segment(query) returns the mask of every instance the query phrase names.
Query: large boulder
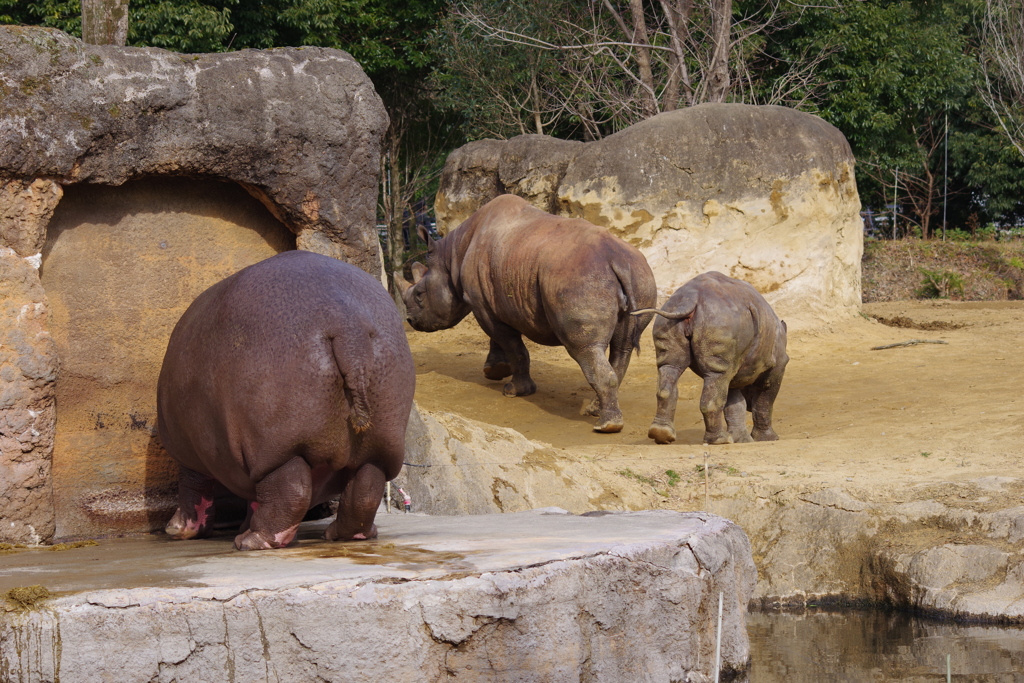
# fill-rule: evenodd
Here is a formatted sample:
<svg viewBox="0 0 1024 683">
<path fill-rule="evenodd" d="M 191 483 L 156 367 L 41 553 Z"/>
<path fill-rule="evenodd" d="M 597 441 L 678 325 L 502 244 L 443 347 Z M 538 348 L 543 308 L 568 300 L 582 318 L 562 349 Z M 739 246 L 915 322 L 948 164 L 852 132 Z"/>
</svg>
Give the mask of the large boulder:
<svg viewBox="0 0 1024 683">
<path fill-rule="evenodd" d="M 165 341 L 178 316 L 200 291 L 241 268 L 284 249 L 301 248 L 344 259 L 379 277 L 382 267 L 375 223 L 380 139 L 389 121 L 368 77 L 348 54 L 332 49 L 296 48 L 188 56 L 158 49 L 88 45 L 57 30 L 0 25 L 0 250 L 0 291 L 11 312 L 0 333 L 4 401 L 0 406 L 0 541 L 35 542 L 57 536 L 101 535 L 161 528 L 173 499 L 175 469 L 155 438 L 155 384 Z M 57 520 L 49 502 L 52 457 Z M 60 424 L 52 406 L 61 405 Z"/>
<path fill-rule="evenodd" d="M 732 104 L 707 104 L 661 114 L 599 141 L 570 146 L 550 138 L 543 144 L 533 136 L 473 143 L 453 153 L 447 162 L 436 204 L 441 231 L 449 230 L 499 192 L 523 195 L 542 208 L 548 203 L 541 193 L 522 189 L 532 184 L 506 181 L 511 176 L 529 177 L 529 167 L 549 185 L 563 166 L 551 210 L 563 216 L 581 217 L 608 228 L 639 248 L 651 263 L 663 299 L 698 273 L 715 270 L 754 284 L 792 327 L 814 327 L 857 312 L 860 304 L 860 263 L 863 241 L 852 154 L 842 133 L 816 116 L 781 107 Z M 515 167 L 518 173 L 502 176 L 503 167 Z M 470 170 L 475 175 L 472 186 L 464 181 Z"/>
</svg>

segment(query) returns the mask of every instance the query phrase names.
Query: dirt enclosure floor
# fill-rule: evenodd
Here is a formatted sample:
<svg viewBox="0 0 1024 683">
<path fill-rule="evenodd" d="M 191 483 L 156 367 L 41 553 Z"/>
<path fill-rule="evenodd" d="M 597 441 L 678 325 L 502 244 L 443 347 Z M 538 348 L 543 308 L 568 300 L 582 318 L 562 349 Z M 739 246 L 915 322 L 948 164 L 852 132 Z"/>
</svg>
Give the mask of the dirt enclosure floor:
<svg viewBox="0 0 1024 683">
<path fill-rule="evenodd" d="M 501 393 L 503 383 L 486 380 L 481 373 L 489 342 L 471 317 L 452 330 L 434 333 L 408 332 L 418 371 L 417 401 L 424 409 L 449 411 L 484 422 L 514 428 L 530 438 L 566 450 L 566 456 L 618 474 L 624 483 L 649 485 L 651 506 L 683 510 L 704 509 L 703 452 L 709 451 L 716 484 L 777 484 L 780 489 L 805 484 L 841 487 L 862 500 L 899 500 L 908 486 L 992 476 L 1021 478 L 1024 466 L 1024 302 L 903 301 L 865 305 L 863 315 L 823 330 L 790 333 L 788 349 L 791 359 L 774 412 L 778 442 L 709 446 L 702 445 L 703 425 L 697 403 L 700 380 L 688 370 L 680 381 L 676 444 L 657 446 L 645 436 L 655 410 L 656 371 L 650 328 L 644 333 L 640 357 L 634 356 L 619 396 L 627 426 L 619 435 L 591 432 L 592 418 L 579 416 L 579 408 L 593 396 L 579 369 L 562 348 L 542 347 L 527 342 L 538 392 L 531 397 L 506 398 Z M 1020 504 L 1018 487 L 1012 486 L 967 504 L 980 510 Z M 876 351 L 871 348 L 915 339 L 946 341 Z M 942 495 L 955 495 L 956 488 L 944 487 Z M 889 326 L 873 318 L 887 318 Z"/>
</svg>

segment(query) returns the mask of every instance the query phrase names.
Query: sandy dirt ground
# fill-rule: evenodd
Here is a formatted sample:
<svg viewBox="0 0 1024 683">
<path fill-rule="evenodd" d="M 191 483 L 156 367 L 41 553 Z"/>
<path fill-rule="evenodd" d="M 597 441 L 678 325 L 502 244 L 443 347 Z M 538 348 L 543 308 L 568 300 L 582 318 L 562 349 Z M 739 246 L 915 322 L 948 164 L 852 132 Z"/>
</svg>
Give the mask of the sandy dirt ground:
<svg viewBox="0 0 1024 683">
<path fill-rule="evenodd" d="M 778 484 L 779 489 L 799 484 L 840 486 L 863 500 L 895 500 L 912 484 L 964 481 L 986 476 L 1024 477 L 1024 302 L 907 301 L 864 305 L 864 315 L 825 330 L 791 333 L 788 348 L 791 359 L 774 412 L 778 442 L 707 446 L 702 444 L 703 424 L 697 403 L 700 380 L 689 370 L 682 376 L 676 417 L 677 443 L 659 446 L 645 436 L 655 410 L 656 369 L 649 327 L 642 340 L 641 356 L 634 356 L 619 396 L 627 426 L 619 435 L 592 433 L 592 418 L 580 416 L 579 408 L 593 396 L 579 369 L 562 348 L 528 344 L 538 393 L 528 397 L 503 397 L 502 383 L 486 380 L 481 371 L 488 347 L 487 338 L 471 318 L 451 330 L 433 333 L 408 332 L 418 371 L 417 402 L 427 410 L 444 410 L 520 431 L 530 439 L 545 442 L 605 468 L 650 485 L 654 506 L 692 510 L 704 481 L 700 466 L 707 450 L 717 482 Z M 956 329 L 921 329 L 885 326 L 869 316 L 902 317 L 926 328 L 937 322 Z M 915 339 L 946 341 L 875 351 L 871 347 Z M 1021 504 L 1010 500 L 990 500 L 992 506 Z M 956 495 L 954 487 L 944 487 L 942 495 Z"/>
</svg>

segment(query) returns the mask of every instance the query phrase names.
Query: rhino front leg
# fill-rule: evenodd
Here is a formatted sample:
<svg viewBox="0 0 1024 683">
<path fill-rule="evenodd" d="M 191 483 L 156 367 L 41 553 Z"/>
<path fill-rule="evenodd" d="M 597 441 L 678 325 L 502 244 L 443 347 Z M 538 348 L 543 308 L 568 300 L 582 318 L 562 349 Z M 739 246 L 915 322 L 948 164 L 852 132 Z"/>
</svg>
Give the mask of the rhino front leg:
<svg viewBox="0 0 1024 683">
<path fill-rule="evenodd" d="M 505 352 L 497 342 L 492 338 L 490 341 L 490 349 L 484 365 L 484 374 L 487 379 L 496 380 L 501 380 L 512 375 L 512 368 L 506 357 Z"/>
<path fill-rule="evenodd" d="M 725 444 L 734 442 L 727 428 L 727 424 L 724 418 L 724 409 L 728 400 L 730 378 L 723 373 L 710 373 L 704 377 L 703 388 L 699 406 L 704 418 L 705 428 L 704 443 L 711 444 Z"/>
<path fill-rule="evenodd" d="M 751 436 L 755 441 L 773 441 L 779 438 L 772 426 L 772 415 L 774 402 L 780 390 L 786 364 L 782 363 L 762 375 L 753 385 L 751 408 L 754 426 Z"/>
<path fill-rule="evenodd" d="M 510 397 L 530 395 L 536 392 L 537 387 L 530 375 L 530 358 L 529 353 L 523 342 L 521 333 L 513 328 L 501 323 L 485 321 L 478 318 L 485 332 L 491 337 L 492 343 L 496 342 L 504 354 L 511 368 L 512 379 L 503 387 L 503 394 Z"/>
<path fill-rule="evenodd" d="M 211 532 L 215 514 L 214 498 L 217 482 L 212 478 L 182 466 L 179 473 L 178 508 L 164 530 L 171 537 L 178 540 L 207 537 Z"/>
<path fill-rule="evenodd" d="M 746 420 L 747 404 L 742 389 L 729 389 L 724 414 L 729 434 L 734 443 L 746 443 L 754 441 L 747 429 Z"/>
<path fill-rule="evenodd" d="M 598 421 L 593 428 L 596 432 L 613 433 L 622 431 L 623 419 L 618 403 L 617 393 L 619 384 L 618 376 L 605 356 L 606 348 L 598 346 L 589 346 L 582 349 L 567 349 L 572 357 L 580 366 L 588 382 L 597 394 L 599 405 Z"/>
<path fill-rule="evenodd" d="M 303 458 L 296 456 L 281 466 L 265 475 L 256 485 L 256 498 L 248 529 L 234 538 L 234 546 L 240 550 L 258 550 L 284 547 L 291 543 L 306 512 L 309 508 L 312 492 L 312 474 L 309 466 Z"/>
<path fill-rule="evenodd" d="M 678 398 L 678 381 L 684 369 L 668 364 L 659 366 L 658 370 L 659 376 L 657 396 L 657 411 L 647 436 L 659 444 L 665 444 L 674 442 L 676 437 L 674 426 L 674 419 Z"/>
</svg>

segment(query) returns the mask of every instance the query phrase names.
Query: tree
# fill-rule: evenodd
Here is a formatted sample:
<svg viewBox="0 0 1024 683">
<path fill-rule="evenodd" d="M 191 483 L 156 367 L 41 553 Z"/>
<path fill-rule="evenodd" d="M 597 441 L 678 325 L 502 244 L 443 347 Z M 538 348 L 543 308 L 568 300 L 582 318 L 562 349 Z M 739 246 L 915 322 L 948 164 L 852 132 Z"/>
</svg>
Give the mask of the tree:
<svg viewBox="0 0 1024 683">
<path fill-rule="evenodd" d="M 502 136 L 528 130 L 542 132 L 558 131 L 593 140 L 661 112 L 704 102 L 738 101 L 797 104 L 812 94 L 810 74 L 826 52 L 779 69 L 767 69 L 759 60 L 766 35 L 782 27 L 796 15 L 779 0 L 735 3 L 731 0 L 631 0 L 623 1 L 456 0 L 437 34 L 440 68 L 437 76 L 449 102 L 460 108 L 476 130 Z"/>
<path fill-rule="evenodd" d="M 82 37 L 84 42 L 100 45 L 125 45 L 128 31 L 129 0 L 81 0 L 82 6 Z"/>
<path fill-rule="evenodd" d="M 984 86 L 981 90 L 982 96 L 998 122 L 1000 128 L 1019 153 L 1024 157 L 1024 3 L 1020 0 L 986 0 L 983 25 L 981 60 L 984 76 Z"/>
</svg>

